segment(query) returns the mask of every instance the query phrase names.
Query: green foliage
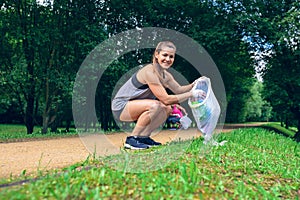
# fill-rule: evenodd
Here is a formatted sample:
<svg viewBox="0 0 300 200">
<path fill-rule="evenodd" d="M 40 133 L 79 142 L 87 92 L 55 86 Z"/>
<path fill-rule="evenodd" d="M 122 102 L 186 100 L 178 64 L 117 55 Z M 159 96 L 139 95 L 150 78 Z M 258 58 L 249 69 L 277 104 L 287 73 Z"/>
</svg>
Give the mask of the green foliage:
<svg viewBox="0 0 300 200">
<path fill-rule="evenodd" d="M 300 173 L 299 169 L 300 159 L 298 151 L 300 145 L 290 139 L 262 129 L 241 129 L 228 133 L 220 134 L 219 139 L 228 141 L 224 146 L 212 147 L 203 153 L 203 140 L 199 139 L 194 140 L 186 152 L 177 160 L 160 170 L 146 173 L 124 173 L 106 166 L 101 160 L 88 161 L 84 164 L 70 167 L 61 173 L 48 174 L 36 181 L 12 188 L 4 188 L 0 191 L 1 197 L 8 199 L 13 198 L 17 199 L 32 198 L 63 199 L 152 199 L 246 199 L 296 199 L 298 190 Z"/>
<path fill-rule="evenodd" d="M 216 63 L 221 74 L 226 88 L 226 95 L 228 104 L 226 112 L 231 114 L 226 117 L 226 122 L 245 122 L 245 113 L 242 112 L 245 103 L 249 96 L 249 90 L 253 82 L 252 78 L 254 74 L 254 65 L 247 47 L 240 29 L 241 29 L 240 24 L 241 17 L 246 18 L 241 11 L 241 6 L 232 2 L 215 1 L 217 2 L 209 1 L 201 4 L 198 9 L 199 15 L 193 16 L 193 25 L 190 31 L 191 36 L 206 48 Z"/>
<path fill-rule="evenodd" d="M 252 40 L 258 44 L 258 45 L 254 47 L 254 50 L 260 49 L 263 54 L 263 58 L 267 63 L 266 67 L 262 70 L 264 85 L 264 95 L 267 101 L 269 101 L 275 113 L 280 116 L 278 119 L 287 123 L 296 120 L 296 124 L 300 131 L 300 103 L 299 99 L 300 83 L 299 75 L 300 66 L 298 62 L 300 58 L 299 49 L 300 45 L 299 40 L 300 35 L 299 6 L 299 2 L 294 0 L 292 1 L 283 1 L 281 2 L 269 0 L 270 1 L 264 1 L 256 2 L 254 7 L 249 6 L 249 11 L 252 12 L 251 8 L 256 10 L 250 18 L 249 21 L 249 28 L 246 28 Z"/>
<path fill-rule="evenodd" d="M 72 120 L 71 109 L 72 90 L 76 73 L 84 59 L 93 48 L 110 36 L 126 30 L 138 27 L 160 27 L 172 29 L 181 32 L 194 39 L 207 50 L 217 65 L 225 84 L 227 99 L 228 122 L 242 122 L 259 116 L 259 112 L 249 108 L 250 90 L 253 84 L 254 68 L 257 61 L 253 56 L 254 52 L 265 52 L 264 60 L 270 62 L 263 72 L 265 89 L 267 87 L 266 97 L 277 114 L 299 119 L 299 74 L 299 41 L 299 11 L 297 1 L 285 1 L 279 2 L 274 0 L 241 2 L 219 0 L 215 1 L 208 0 L 198 1 L 191 0 L 185 1 L 175 0 L 167 1 L 157 0 L 151 1 L 145 0 L 139 1 L 129 0 L 125 2 L 119 0 L 97 1 L 93 0 L 85 1 L 47 1 L 43 4 L 39 4 L 34 1 L 27 0 L 18 2 L 12 1 L 3 1 L 0 10 L 0 31 L 1 35 L 0 46 L 5 50 L 0 52 L 0 85 L 1 99 L 0 114 L 6 115 L 12 107 L 15 113 L 20 112 L 19 120 L 24 118 L 29 134 L 35 124 L 41 125 L 46 133 L 49 126 L 53 129 L 64 122 Z M 139 50 L 125 55 L 109 67 L 103 78 L 99 83 L 96 106 L 98 118 L 105 131 L 116 127 L 110 111 L 110 99 L 114 85 L 125 72 L 140 64 L 151 63 L 152 50 Z M 189 82 L 200 76 L 183 58 L 177 58 L 174 68 L 186 77 Z M 265 103 L 263 114 L 270 112 L 269 106 Z M 262 117 L 268 119 L 269 113 Z M 271 49 L 273 53 L 265 53 Z M 281 80 L 277 82 L 279 76 Z"/>
<path fill-rule="evenodd" d="M 71 118 L 63 116 L 70 115 L 73 81 L 77 71 L 85 55 L 90 51 L 101 41 L 106 38 L 103 28 L 99 23 L 101 20 L 100 12 L 96 12 L 98 4 L 91 2 L 87 5 L 85 1 L 78 1 L 72 4 L 66 0 L 58 2 L 56 0 L 53 5 L 49 2 L 41 5 L 31 1 L 18 2 L 14 3 L 6 0 L 0 12 L 4 15 L 2 23 L 2 33 L 6 36 L 2 42 L 6 49 L 11 49 L 11 55 L 4 55 L 0 58 L 3 78 L 2 83 L 4 92 L 14 102 L 18 103 L 27 124 L 31 121 L 29 125 L 33 125 L 33 121 L 43 125 L 43 132 L 46 133 L 49 125 L 53 124 L 55 120 L 59 121 L 63 118 Z M 43 118 L 40 122 L 38 119 L 39 115 Z M 27 131 L 32 134 L 32 129 Z"/>
<path fill-rule="evenodd" d="M 246 102 L 245 107 L 245 111 L 244 111 L 246 114 L 246 121 L 269 121 L 270 117 L 271 119 L 271 114 L 272 106 L 271 108 L 267 101 L 264 100 L 262 96 L 263 87 L 263 83 L 258 81 L 256 81 L 253 85 L 250 90 L 250 95 L 251 95 Z"/>
</svg>

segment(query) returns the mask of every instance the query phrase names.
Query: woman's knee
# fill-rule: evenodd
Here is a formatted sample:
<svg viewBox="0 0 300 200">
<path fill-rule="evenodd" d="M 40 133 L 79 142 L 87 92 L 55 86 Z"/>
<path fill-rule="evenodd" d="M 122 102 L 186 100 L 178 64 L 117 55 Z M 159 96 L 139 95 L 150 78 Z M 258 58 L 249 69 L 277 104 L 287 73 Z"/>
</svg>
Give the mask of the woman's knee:
<svg viewBox="0 0 300 200">
<path fill-rule="evenodd" d="M 172 109 L 170 105 L 165 105 L 162 103 L 158 101 L 155 101 L 152 105 L 150 109 L 151 110 L 155 112 L 158 111 L 162 111 L 162 110 L 166 112 L 168 114 L 170 114 L 172 111 Z"/>
</svg>

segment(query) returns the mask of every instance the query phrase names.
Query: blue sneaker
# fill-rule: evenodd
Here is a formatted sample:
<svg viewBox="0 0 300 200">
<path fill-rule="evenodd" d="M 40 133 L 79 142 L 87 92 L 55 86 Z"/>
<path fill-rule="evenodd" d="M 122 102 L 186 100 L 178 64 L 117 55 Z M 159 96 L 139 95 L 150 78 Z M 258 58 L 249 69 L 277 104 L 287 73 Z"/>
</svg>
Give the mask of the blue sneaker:
<svg viewBox="0 0 300 200">
<path fill-rule="evenodd" d="M 136 138 L 132 136 L 129 136 L 128 138 L 127 136 L 124 147 L 130 149 L 137 150 L 141 149 L 145 149 L 149 148 L 149 146 L 139 141 L 140 138 Z"/>
<path fill-rule="evenodd" d="M 157 142 L 152 139 L 149 137 L 142 137 L 140 138 L 136 138 L 138 141 L 149 146 L 150 147 L 160 146 L 162 144 L 159 142 Z"/>
</svg>

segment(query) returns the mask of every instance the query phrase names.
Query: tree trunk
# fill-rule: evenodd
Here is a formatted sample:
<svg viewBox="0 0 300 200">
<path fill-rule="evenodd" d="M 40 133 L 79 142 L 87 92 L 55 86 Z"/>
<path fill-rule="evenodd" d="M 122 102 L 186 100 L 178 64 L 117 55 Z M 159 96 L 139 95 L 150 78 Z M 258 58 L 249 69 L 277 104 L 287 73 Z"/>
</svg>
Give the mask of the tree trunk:
<svg viewBox="0 0 300 200">
<path fill-rule="evenodd" d="M 46 115 L 43 115 L 43 121 L 42 130 L 42 134 L 46 134 L 48 130 L 48 125 L 49 119 L 48 115 L 44 116 Z"/>
<path fill-rule="evenodd" d="M 34 125 L 34 116 L 33 118 L 34 110 L 34 98 L 32 94 L 30 94 L 28 100 L 27 99 L 27 104 L 25 118 L 25 123 L 27 130 L 27 134 L 31 134 L 33 133 Z"/>
<path fill-rule="evenodd" d="M 34 112 L 35 94 L 35 90 L 34 69 L 34 57 L 35 59 L 34 42 L 32 32 L 30 31 L 31 27 L 28 25 L 30 19 L 28 17 L 28 13 L 26 13 L 26 4 L 22 5 L 22 4 L 17 5 L 19 6 L 17 10 L 19 17 L 21 27 L 24 38 L 23 41 L 23 49 L 27 65 L 28 83 L 28 91 L 26 91 L 27 96 L 26 101 L 27 103 L 26 108 L 25 119 L 25 123 L 27 130 L 27 134 L 31 134 L 33 133 L 34 125 Z M 37 22 L 33 21 L 32 26 L 36 27 L 36 23 Z M 33 15 L 35 14 L 33 13 L 29 13 Z"/>
<path fill-rule="evenodd" d="M 297 132 L 294 136 L 294 139 L 298 142 L 300 142 L 300 119 L 298 118 Z"/>
<path fill-rule="evenodd" d="M 34 72 L 33 66 L 33 62 L 28 62 L 27 71 L 28 69 L 29 79 L 29 85 L 30 83 L 29 89 L 27 95 L 27 101 L 25 117 L 25 123 L 27 130 L 27 134 L 31 134 L 33 133 L 34 125 L 34 112 L 35 94 L 35 84 L 33 76 L 34 76 L 33 72 Z"/>
<path fill-rule="evenodd" d="M 288 129 L 289 129 L 289 121 L 288 116 L 285 116 L 285 128 Z"/>
<path fill-rule="evenodd" d="M 51 130 L 51 132 L 56 133 L 57 133 L 58 129 L 58 120 L 54 120 L 51 124 L 50 126 Z M 55 116 L 54 116 L 55 118 L 57 117 Z"/>
<path fill-rule="evenodd" d="M 294 137 L 294 139 L 298 142 L 300 142 L 300 131 L 297 131 L 297 132 Z"/>
<path fill-rule="evenodd" d="M 102 99 L 104 100 L 103 103 L 104 101 L 103 105 L 103 109 L 102 111 L 104 115 L 104 118 L 102 119 L 103 125 L 102 127 L 104 131 L 108 131 L 108 119 L 109 121 L 108 116 L 108 106 L 106 106 L 110 104 L 105 103 L 107 99 L 106 98 Z"/>
<path fill-rule="evenodd" d="M 49 100 L 49 81 L 48 76 L 45 81 L 45 107 L 43 113 L 43 121 L 42 130 L 42 134 L 46 134 L 48 130 L 49 120 L 50 105 Z"/>
<path fill-rule="evenodd" d="M 65 130 L 68 134 L 70 131 L 71 121 L 72 120 L 68 118 L 66 121 L 66 128 Z"/>
<path fill-rule="evenodd" d="M 294 139 L 298 142 L 300 142 L 300 107 L 296 106 L 294 107 L 293 108 L 292 106 L 291 111 L 294 115 L 297 121 L 298 121 L 297 126 L 297 131 L 295 135 L 294 134 Z"/>
</svg>

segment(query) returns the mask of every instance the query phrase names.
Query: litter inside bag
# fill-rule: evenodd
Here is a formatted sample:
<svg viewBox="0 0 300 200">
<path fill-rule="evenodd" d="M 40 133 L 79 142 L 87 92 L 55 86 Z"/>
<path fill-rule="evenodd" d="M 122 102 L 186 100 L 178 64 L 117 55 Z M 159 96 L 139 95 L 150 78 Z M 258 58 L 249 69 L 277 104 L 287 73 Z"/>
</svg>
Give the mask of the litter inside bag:
<svg viewBox="0 0 300 200">
<path fill-rule="evenodd" d="M 189 98 L 188 103 L 191 109 L 197 125 L 197 128 L 204 134 L 204 138 L 206 142 L 210 140 L 212 138 L 213 132 L 216 127 L 220 114 L 220 107 L 218 102 L 213 92 L 211 85 L 210 79 L 206 77 L 200 77 L 197 82 L 193 88 L 193 92 L 195 90 L 202 90 L 206 93 L 206 97 L 203 99 L 199 97 L 200 98 Z"/>
</svg>

